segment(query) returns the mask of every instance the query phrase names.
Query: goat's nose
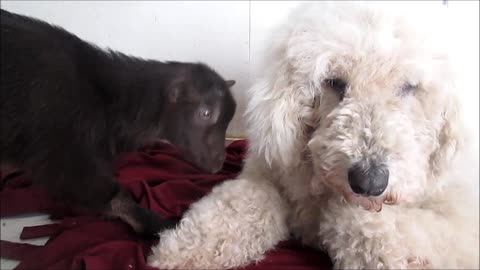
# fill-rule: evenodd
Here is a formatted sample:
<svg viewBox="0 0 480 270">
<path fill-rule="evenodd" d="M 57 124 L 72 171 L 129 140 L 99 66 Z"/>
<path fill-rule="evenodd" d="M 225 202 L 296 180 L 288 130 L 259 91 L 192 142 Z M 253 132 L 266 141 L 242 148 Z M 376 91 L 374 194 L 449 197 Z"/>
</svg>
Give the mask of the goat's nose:
<svg viewBox="0 0 480 270">
<path fill-rule="evenodd" d="M 384 165 L 373 164 L 369 166 L 363 166 L 359 163 L 351 167 L 348 172 L 348 180 L 353 192 L 361 195 L 368 196 L 377 196 L 383 193 L 386 188 L 388 184 L 389 172 L 388 168 Z"/>
<path fill-rule="evenodd" d="M 221 153 L 217 155 L 216 156 L 217 163 L 218 162 L 222 164 L 224 163 L 225 159 L 226 158 L 225 153 Z"/>
<path fill-rule="evenodd" d="M 213 151 L 212 153 L 211 160 L 212 168 L 211 172 L 214 173 L 218 172 L 223 166 L 224 162 L 225 162 L 226 156 L 225 152 L 223 152 Z"/>
</svg>

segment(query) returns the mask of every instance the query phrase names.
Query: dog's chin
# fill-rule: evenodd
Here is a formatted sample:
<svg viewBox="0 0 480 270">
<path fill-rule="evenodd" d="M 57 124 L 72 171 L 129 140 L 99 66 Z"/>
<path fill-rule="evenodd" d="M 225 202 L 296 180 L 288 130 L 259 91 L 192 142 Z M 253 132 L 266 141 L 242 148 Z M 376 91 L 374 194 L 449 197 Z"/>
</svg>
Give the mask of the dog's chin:
<svg viewBox="0 0 480 270">
<path fill-rule="evenodd" d="M 382 209 L 383 204 L 383 200 L 382 196 L 371 197 L 367 197 L 356 194 L 351 191 L 347 191 L 343 193 L 343 197 L 346 201 L 346 202 L 363 208 L 364 209 L 369 211 L 380 212 Z"/>
<path fill-rule="evenodd" d="M 359 206 L 365 209 L 365 210 L 379 212 L 382 210 L 382 205 L 395 205 L 399 204 L 401 199 L 398 193 L 390 191 L 391 192 L 386 192 L 378 196 L 373 196 L 367 197 L 356 194 L 350 190 L 343 192 L 343 196 L 345 200 L 349 203 Z"/>
</svg>

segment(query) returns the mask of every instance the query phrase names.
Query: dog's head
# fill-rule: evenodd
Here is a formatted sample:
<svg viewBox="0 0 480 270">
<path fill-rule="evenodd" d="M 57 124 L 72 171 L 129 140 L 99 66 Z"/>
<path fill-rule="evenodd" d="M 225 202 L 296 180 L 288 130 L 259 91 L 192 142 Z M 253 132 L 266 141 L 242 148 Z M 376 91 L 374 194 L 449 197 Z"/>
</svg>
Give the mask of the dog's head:
<svg viewBox="0 0 480 270">
<path fill-rule="evenodd" d="M 250 141 L 250 154 L 265 159 L 268 165 L 277 164 L 277 168 L 290 168 L 303 160 L 306 147 L 312 156 L 315 176 L 312 182 L 314 190 L 328 186 L 352 201 L 377 211 L 383 202 L 395 203 L 400 200 L 415 200 L 426 194 L 443 170 L 447 169 L 461 142 L 458 105 L 455 96 L 455 87 L 448 56 L 438 33 L 444 30 L 430 15 L 428 20 L 422 17 L 423 10 L 417 5 L 412 9 L 397 6 L 391 3 L 322 2 L 299 7 L 274 34 L 274 41 L 268 49 L 266 76 L 250 90 L 250 99 L 246 114 Z M 427 4 L 429 15 L 444 7 Z"/>
<path fill-rule="evenodd" d="M 411 13 L 405 17 L 401 6 L 398 10 L 358 3 L 353 5 L 345 4 L 325 5 L 321 12 L 329 14 L 316 17 L 313 21 L 303 21 L 292 38 L 291 49 L 306 54 L 302 48 L 309 48 L 310 58 L 309 63 L 298 61 L 298 69 L 305 69 L 307 64 L 311 65 L 314 83 L 319 90 L 315 112 L 316 130 L 308 145 L 313 158 L 315 174 L 313 184 L 319 186 L 326 185 L 343 195 L 347 200 L 373 210 L 380 210 L 383 203 L 396 203 L 400 201 L 415 201 L 440 184 L 439 176 L 448 166 L 462 142 L 459 121 L 459 114 L 452 71 L 448 56 L 443 49 L 437 34 L 439 29 L 431 28 Z"/>
</svg>

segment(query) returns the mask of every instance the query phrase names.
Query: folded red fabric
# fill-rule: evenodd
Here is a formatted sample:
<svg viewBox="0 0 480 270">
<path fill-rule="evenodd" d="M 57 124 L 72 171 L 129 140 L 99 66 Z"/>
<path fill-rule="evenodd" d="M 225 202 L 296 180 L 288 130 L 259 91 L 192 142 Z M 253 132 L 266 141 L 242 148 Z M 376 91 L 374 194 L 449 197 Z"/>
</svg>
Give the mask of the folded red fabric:
<svg viewBox="0 0 480 270">
<path fill-rule="evenodd" d="M 156 240 L 143 239 L 134 234 L 126 224 L 116 220 L 106 220 L 100 217 L 74 212 L 60 204 L 52 202 L 41 189 L 32 187 L 28 173 L 19 171 L 0 172 L 1 186 L 1 209 L 0 213 L 2 217 L 38 212 L 50 214 L 54 224 L 29 227 L 25 227 L 21 235 L 22 239 L 51 236 L 45 246 L 39 246 L 1 241 L 1 257 L 22 261 L 15 269 L 54 269 L 71 270 L 84 269 L 88 270 L 109 269 L 154 269 L 146 265 L 145 259 L 149 255 L 151 246 L 156 244 Z M 227 147 L 227 157 L 223 169 L 215 175 L 202 173 L 198 168 L 183 159 L 173 146 L 165 143 L 160 143 L 138 151 L 121 155 L 116 162 L 116 175 L 122 186 L 127 189 L 142 206 L 149 208 L 161 215 L 179 217 L 191 204 L 205 195 L 217 184 L 228 179 L 234 179 L 241 170 L 247 147 L 247 142 L 242 140 L 234 142 Z M 331 262 L 325 254 L 302 246 L 295 240 L 280 243 L 276 249 L 268 253 L 265 260 L 257 264 L 248 266 L 247 269 L 331 269 Z"/>
</svg>

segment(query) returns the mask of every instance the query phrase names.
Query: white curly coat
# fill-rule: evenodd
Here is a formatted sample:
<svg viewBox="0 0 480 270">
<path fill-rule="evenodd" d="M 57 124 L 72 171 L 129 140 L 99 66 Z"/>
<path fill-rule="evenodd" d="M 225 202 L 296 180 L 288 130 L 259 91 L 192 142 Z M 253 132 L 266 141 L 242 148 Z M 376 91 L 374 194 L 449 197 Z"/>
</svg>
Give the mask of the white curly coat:
<svg viewBox="0 0 480 270">
<path fill-rule="evenodd" d="M 478 158 L 463 123 L 462 109 L 458 99 L 460 89 L 455 81 L 455 72 L 449 60 L 449 43 L 442 40 L 446 30 L 436 18 L 442 18 L 441 10 L 430 10 L 427 18 L 421 8 L 402 8 L 406 5 L 336 1 L 301 5 L 273 35 L 262 76 L 249 91 L 249 102 L 246 114 L 250 146 L 244 169 L 238 178 L 218 185 L 211 193 L 192 205 L 177 228 L 163 232 L 148 261 L 150 265 L 161 268 L 184 268 L 219 269 L 240 267 L 259 260 L 280 241 L 288 239 L 291 234 L 306 244 L 328 252 L 336 268 L 360 269 L 371 268 L 399 269 L 404 268 L 479 268 Z M 390 169 L 388 188 L 378 197 L 362 197 L 354 194 L 348 184 L 347 169 L 358 160 L 383 162 Z M 326 82 L 333 78 L 341 78 L 348 82 L 343 98 Z"/>
</svg>

